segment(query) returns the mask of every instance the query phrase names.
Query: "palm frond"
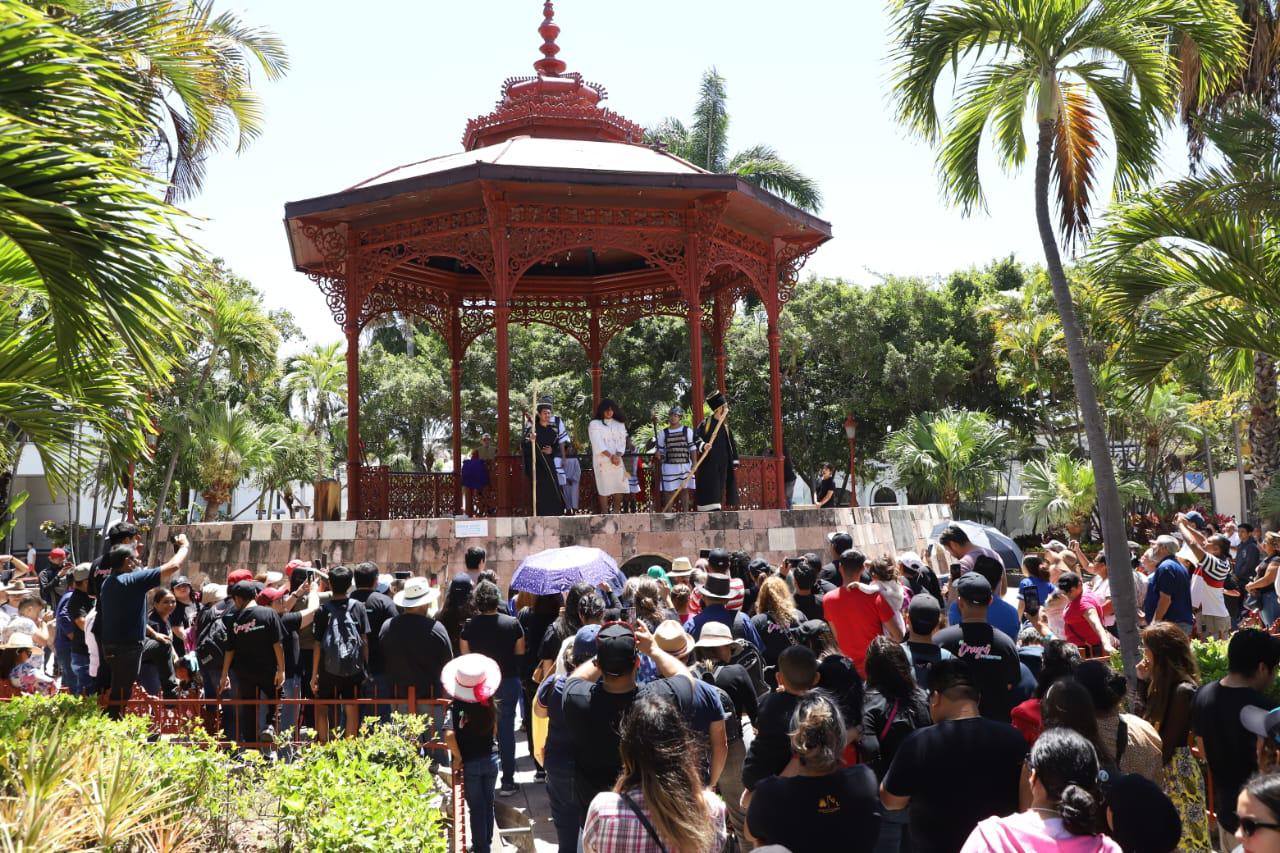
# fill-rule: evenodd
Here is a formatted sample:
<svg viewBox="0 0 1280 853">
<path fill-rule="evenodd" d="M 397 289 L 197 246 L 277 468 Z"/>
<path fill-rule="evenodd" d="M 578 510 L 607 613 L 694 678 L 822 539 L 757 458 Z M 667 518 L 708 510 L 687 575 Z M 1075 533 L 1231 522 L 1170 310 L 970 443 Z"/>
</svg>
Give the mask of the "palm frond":
<svg viewBox="0 0 1280 853">
<path fill-rule="evenodd" d="M 1052 162 L 1053 177 L 1057 190 L 1061 232 L 1063 239 L 1071 243 L 1080 241 L 1088 234 L 1090 223 L 1090 208 L 1095 186 L 1096 170 L 1102 154 L 1097 117 L 1090 104 L 1084 86 L 1062 82 L 1059 86 L 1060 100 Z"/>
<path fill-rule="evenodd" d="M 694 122 L 690 129 L 690 160 L 708 171 L 720 173 L 725 172 L 728 143 L 727 139 L 729 119 L 727 111 L 727 95 L 724 78 L 712 67 L 704 73 L 694 114 Z"/>
<path fill-rule="evenodd" d="M 821 208 L 822 196 L 816 181 L 803 174 L 797 167 L 780 157 L 773 147 L 765 145 L 757 145 L 734 155 L 727 165 L 726 171 L 740 176 L 749 182 L 785 199 L 803 209 L 815 212 Z"/>
</svg>

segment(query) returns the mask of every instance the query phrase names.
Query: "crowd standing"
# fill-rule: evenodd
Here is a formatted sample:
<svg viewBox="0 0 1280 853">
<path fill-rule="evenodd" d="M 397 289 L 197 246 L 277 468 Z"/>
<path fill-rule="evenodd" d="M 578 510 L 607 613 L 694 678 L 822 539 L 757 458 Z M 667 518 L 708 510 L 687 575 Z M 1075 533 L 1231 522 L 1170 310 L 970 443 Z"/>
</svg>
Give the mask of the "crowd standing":
<svg viewBox="0 0 1280 853">
<path fill-rule="evenodd" d="M 326 568 L 295 560 L 272 572 L 231 571 L 225 584 L 195 585 L 180 573 L 189 549 L 181 536 L 166 563 L 144 567 L 137 528 L 116 523 L 96 560 L 74 565 L 56 548 L 41 572 L 17 557 L 0 554 L 0 668 L 14 691 L 102 695 L 116 716 L 138 687 L 154 696 L 260 699 L 221 716 L 228 738 L 256 744 L 305 723 L 321 741 L 408 708 L 407 697 L 448 699 L 447 709 L 425 705 L 449 750 L 440 760 L 464 778 L 473 851 L 492 850 L 496 797 L 515 793 L 517 719 L 521 719 L 561 850 L 714 853 L 721 850 L 1010 851 L 1280 851 L 1280 781 L 1272 773 L 1280 728 L 1274 693 L 1280 638 L 1246 623 L 1274 612 L 1280 537 L 1269 533 L 1258 544 L 1248 524 L 1218 531 L 1190 512 L 1126 566 L 1109 567 L 1071 541 L 1027 557 L 1012 580 L 999 556 L 952 525 L 940 537 L 938 573 L 916 553 L 868 559 L 842 531 L 828 537 L 829 553 L 796 555 L 776 566 L 722 549 L 544 596 L 503 589 L 480 547 L 467 550 L 464 569 L 440 589 L 424 578 L 384 575 L 370 562 Z M 1117 645 L 1110 581 L 1115 571 L 1133 572 L 1143 633 L 1137 698 L 1106 659 Z M 1202 685 L 1191 636 L 1228 637 L 1226 676 Z M 297 697 L 331 700 L 298 713 Z"/>
</svg>

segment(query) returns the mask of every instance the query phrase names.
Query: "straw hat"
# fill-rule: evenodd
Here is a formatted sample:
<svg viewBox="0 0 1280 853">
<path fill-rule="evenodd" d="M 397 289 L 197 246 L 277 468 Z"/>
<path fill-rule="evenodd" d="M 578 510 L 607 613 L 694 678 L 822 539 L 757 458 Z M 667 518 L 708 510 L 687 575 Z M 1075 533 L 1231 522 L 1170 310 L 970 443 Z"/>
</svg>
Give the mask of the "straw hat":
<svg viewBox="0 0 1280 853">
<path fill-rule="evenodd" d="M 693 568 L 690 560 L 686 557 L 676 557 L 672 562 L 670 571 L 666 574 L 673 580 L 683 580 L 689 577 L 693 574 Z"/>
<path fill-rule="evenodd" d="M 451 697 L 460 701 L 487 704 L 498 688 L 501 681 L 501 674 L 499 666 L 495 660 L 481 654 L 471 653 L 454 658 L 445 665 L 441 673 L 441 680 L 445 693 Z"/>
<path fill-rule="evenodd" d="M 677 657 L 683 657 L 691 651 L 694 645 L 693 638 L 688 635 L 681 624 L 673 620 L 666 620 L 659 624 L 654 633 L 654 643 L 665 652 Z"/>
<path fill-rule="evenodd" d="M 433 606 L 438 602 L 440 595 L 438 588 L 432 586 L 426 578 L 418 577 L 412 577 L 405 582 L 403 590 L 395 595 L 393 601 L 397 607 L 406 608 L 416 608 L 424 605 Z"/>
<path fill-rule="evenodd" d="M 32 636 L 24 633 L 16 632 L 9 636 L 8 640 L 3 644 L 3 648 L 8 649 L 35 649 L 36 645 Z"/>
</svg>

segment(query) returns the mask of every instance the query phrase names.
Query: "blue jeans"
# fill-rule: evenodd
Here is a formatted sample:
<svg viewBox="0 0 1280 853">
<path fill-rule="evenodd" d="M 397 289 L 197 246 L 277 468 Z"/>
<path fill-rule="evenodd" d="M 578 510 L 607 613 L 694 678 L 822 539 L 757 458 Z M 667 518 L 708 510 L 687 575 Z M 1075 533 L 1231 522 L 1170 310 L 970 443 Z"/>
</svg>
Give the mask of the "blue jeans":
<svg viewBox="0 0 1280 853">
<path fill-rule="evenodd" d="M 495 816 L 495 785 L 499 769 L 499 762 L 496 756 L 490 754 L 479 758 L 465 761 L 463 765 L 465 802 L 470 815 L 471 849 L 476 853 L 489 853 L 492 841 L 492 835 Z"/>
<path fill-rule="evenodd" d="M 909 818 L 910 812 L 909 807 L 901 809 L 884 809 L 880 827 L 880 832 L 873 853 L 907 853 L 911 848 L 909 837 Z"/>
<path fill-rule="evenodd" d="M 580 827 L 578 807 L 574 791 L 574 772 L 572 768 L 549 767 L 545 767 L 547 775 L 547 792 L 550 803 L 552 820 L 555 827 L 560 853 L 573 853 L 577 848 L 577 840 Z"/>
<path fill-rule="evenodd" d="M 519 676 L 509 676 L 502 679 L 495 697 L 498 702 L 499 715 L 498 726 L 498 741 L 503 783 L 514 782 L 515 764 L 515 717 L 521 694 L 521 682 Z"/>
<path fill-rule="evenodd" d="M 62 683 L 72 695 L 82 695 L 79 686 L 78 677 L 71 665 L 71 654 L 70 647 L 55 643 L 55 656 Z"/>
<path fill-rule="evenodd" d="M 1277 599 L 1277 595 L 1274 588 L 1266 588 L 1260 592 L 1259 597 L 1261 615 L 1263 623 L 1263 630 L 1267 629 L 1280 615 L 1280 604 Z"/>
<path fill-rule="evenodd" d="M 207 666 L 202 666 L 200 670 L 204 687 L 204 695 L 207 700 L 217 698 L 222 665 L 220 660 Z M 224 706 L 222 710 L 222 732 L 228 740 L 236 741 L 238 732 L 237 715 L 234 706 Z M 233 698 L 237 695 L 238 687 L 238 679 L 234 671 L 229 673 L 230 690 L 226 698 Z M 205 706 L 212 711 L 214 706 Z"/>
<path fill-rule="evenodd" d="M 90 657 L 86 655 L 71 653 L 69 657 L 69 666 L 73 681 L 73 693 L 78 696 L 94 695 L 95 679 L 90 674 Z"/>
<path fill-rule="evenodd" d="M 280 712 L 280 726 L 281 732 L 292 734 L 296 723 L 300 706 L 295 704 L 282 704 Z M 301 677 L 296 675 L 292 677 L 286 677 L 281 689 L 281 698 L 296 699 L 301 696 Z"/>
</svg>

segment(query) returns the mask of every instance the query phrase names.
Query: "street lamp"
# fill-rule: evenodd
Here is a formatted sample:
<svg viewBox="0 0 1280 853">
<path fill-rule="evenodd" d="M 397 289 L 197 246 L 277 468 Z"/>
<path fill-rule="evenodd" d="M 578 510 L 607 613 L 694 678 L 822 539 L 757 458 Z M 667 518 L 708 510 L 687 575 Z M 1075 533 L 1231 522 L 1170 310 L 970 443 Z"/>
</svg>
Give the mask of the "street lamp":
<svg viewBox="0 0 1280 853">
<path fill-rule="evenodd" d="M 843 424 L 848 444 L 849 457 L 848 462 L 850 502 L 851 507 L 859 506 L 856 490 L 856 443 L 858 420 L 850 413 L 844 420 Z"/>
</svg>

